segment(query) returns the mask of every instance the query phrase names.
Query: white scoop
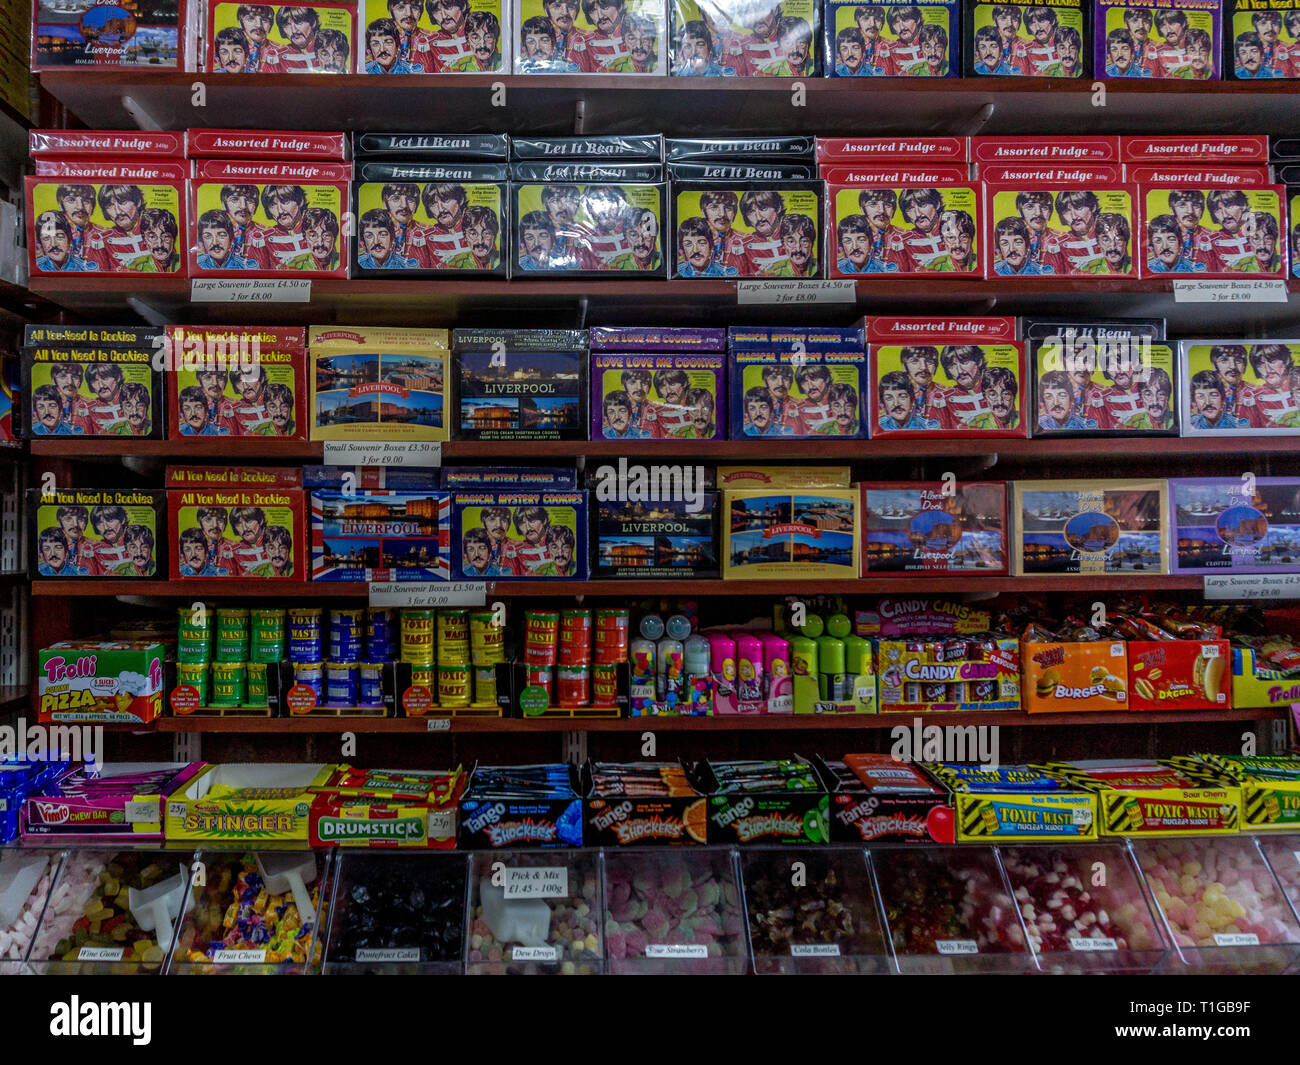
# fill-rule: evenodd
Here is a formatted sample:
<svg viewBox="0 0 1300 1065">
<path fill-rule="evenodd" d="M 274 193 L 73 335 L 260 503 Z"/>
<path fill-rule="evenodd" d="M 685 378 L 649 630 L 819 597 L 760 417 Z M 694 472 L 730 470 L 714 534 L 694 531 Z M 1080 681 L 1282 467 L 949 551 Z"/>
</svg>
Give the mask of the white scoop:
<svg viewBox="0 0 1300 1065">
<path fill-rule="evenodd" d="M 307 886 L 317 879 L 316 859 L 313 853 L 277 852 L 266 852 L 257 854 L 258 864 L 268 895 L 291 893 L 303 925 L 309 924 L 314 918 L 314 910 Z"/>
<path fill-rule="evenodd" d="M 156 931 L 156 943 L 165 951 L 171 943 L 174 923 L 184 903 L 187 885 L 186 867 L 178 862 L 178 875 L 143 889 L 128 888 L 128 907 L 134 920 L 142 931 Z"/>
<path fill-rule="evenodd" d="M 9 852 L 0 861 L 0 930 L 10 929 L 16 921 L 24 903 L 30 896 L 47 867 L 49 860 L 46 855 L 17 855 Z"/>
<path fill-rule="evenodd" d="M 550 905 L 543 899 L 505 899 L 504 888 L 492 884 L 489 876 L 480 881 L 480 897 L 483 917 L 498 943 L 516 943 L 528 947 L 538 947 L 547 945 L 551 912 Z"/>
</svg>

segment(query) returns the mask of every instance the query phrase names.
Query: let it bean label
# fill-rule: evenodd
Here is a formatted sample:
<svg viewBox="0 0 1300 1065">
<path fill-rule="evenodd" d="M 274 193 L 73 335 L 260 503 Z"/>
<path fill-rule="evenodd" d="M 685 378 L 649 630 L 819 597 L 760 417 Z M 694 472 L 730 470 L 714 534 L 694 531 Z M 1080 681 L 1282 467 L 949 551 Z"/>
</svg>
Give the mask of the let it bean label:
<svg viewBox="0 0 1300 1065">
<path fill-rule="evenodd" d="M 568 867 L 534 867 L 532 868 L 506 868 L 503 888 L 505 899 L 554 898 L 561 899 L 569 897 L 568 876 Z"/>
</svg>

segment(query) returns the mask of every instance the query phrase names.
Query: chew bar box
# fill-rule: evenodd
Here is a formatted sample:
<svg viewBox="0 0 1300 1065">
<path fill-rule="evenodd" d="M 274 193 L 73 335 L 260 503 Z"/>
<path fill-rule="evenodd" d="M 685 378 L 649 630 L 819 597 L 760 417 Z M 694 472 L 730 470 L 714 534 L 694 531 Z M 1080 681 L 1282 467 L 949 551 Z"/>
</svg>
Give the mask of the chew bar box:
<svg viewBox="0 0 1300 1065">
<path fill-rule="evenodd" d="M 150 327 L 28 325 L 24 333 L 22 390 L 29 398 L 29 419 L 26 426 L 27 436 L 161 438 L 163 423 L 163 386 L 159 369 L 163 330 Z"/>
<path fill-rule="evenodd" d="M 160 491 L 145 489 L 100 489 L 84 488 L 29 492 L 31 559 L 29 569 L 32 579 L 63 578 L 156 578 L 161 568 L 161 539 L 165 526 L 165 498 Z"/>
<path fill-rule="evenodd" d="M 24 841 L 37 844 L 76 843 L 162 844 L 165 796 L 198 773 L 205 763 L 147 763 L 117 762 L 108 767 L 78 767 L 62 775 L 22 803 L 21 828 Z"/>
<path fill-rule="evenodd" d="M 817 138 L 817 153 L 820 175 L 826 182 L 826 233 L 835 235 L 835 247 L 828 252 L 829 276 L 842 277 L 865 273 L 945 275 L 983 277 L 981 187 L 969 177 L 967 137 L 936 138 Z"/>
<path fill-rule="evenodd" d="M 1114 276 L 1137 277 L 1132 238 L 1136 227 L 1136 190 L 1124 180 L 1117 136 L 1090 136 L 1073 138 L 1008 137 L 972 137 L 972 156 L 985 187 L 984 243 L 988 251 L 988 276 Z"/>
<path fill-rule="evenodd" d="M 193 130 L 187 132 L 190 165 L 189 200 L 190 216 L 189 257 L 192 276 L 216 277 L 281 276 L 307 278 L 348 276 L 349 246 L 342 236 L 342 221 L 348 206 L 352 167 L 347 161 L 348 143 L 345 134 L 284 131 Z"/>
<path fill-rule="evenodd" d="M 596 440 L 633 439 L 660 440 L 694 439 L 715 440 L 726 439 L 726 333 L 724 329 L 597 327 L 588 330 L 591 355 L 591 439 Z"/>
<path fill-rule="evenodd" d="M 32 276 L 64 272 L 185 274 L 186 268 L 180 245 L 186 231 L 186 170 L 183 159 L 184 133 L 35 130 L 28 136 L 36 173 L 24 178 L 29 266 Z"/>
<path fill-rule="evenodd" d="M 1034 389 L 1032 436 L 1178 435 L 1178 359 L 1173 345 L 1136 338 L 1099 339 L 1092 337 L 1063 337 L 1058 335 L 1030 342 L 1029 359 L 1033 369 Z"/>
<path fill-rule="evenodd" d="M 1183 436 L 1236 436 L 1292 435 L 1300 430 L 1300 379 L 1295 378 L 1300 362 L 1300 341 L 1243 342 L 1239 339 L 1219 340 L 1187 340 L 1179 344 L 1180 392 L 1180 413 Z"/>
<path fill-rule="evenodd" d="M 1016 319 L 1008 317 L 960 318 L 906 318 L 872 317 L 867 320 L 871 392 L 864 406 L 870 417 L 870 436 L 904 438 L 953 433 L 969 437 L 1022 438 L 1027 437 L 1026 410 L 1028 403 L 1025 385 L 1023 342 L 1016 340 Z"/>
<path fill-rule="evenodd" d="M 267 472 L 256 468 L 231 468 L 223 484 L 192 487 L 193 475 L 171 470 L 167 495 L 169 540 L 169 570 L 171 579 L 200 578 L 307 580 L 307 545 L 304 494 L 299 482 L 277 476 L 272 484 L 266 484 Z"/>
<path fill-rule="evenodd" d="M 1283 573 L 1300 571 L 1300 477 L 1245 477 L 1174 478 L 1169 481 L 1173 572 Z"/>
<path fill-rule="evenodd" d="M 864 533 L 862 551 L 864 576 L 882 573 L 947 573 L 977 575 L 1005 575 L 1008 571 L 1008 551 L 1006 527 L 1006 485 L 1001 482 L 967 482 L 948 485 L 936 482 L 862 483 Z"/>
<path fill-rule="evenodd" d="M 671 74 L 679 77 L 764 77 L 795 78 L 816 76 L 822 71 L 820 48 L 822 5 L 815 0 L 783 0 L 780 4 L 767 0 L 667 0 L 671 16 Z"/>
<path fill-rule="evenodd" d="M 149 4 L 68 5 L 57 0 L 33 0 L 31 19 L 30 70 L 34 73 L 45 70 L 124 68 L 144 67 L 150 70 L 179 71 L 194 70 L 198 37 L 198 0 L 156 0 Z M 18 41 L 6 42 L 6 49 L 16 56 L 21 55 Z"/>
<path fill-rule="evenodd" d="M 508 205 L 508 137 L 504 134 L 401 134 L 354 133 L 353 213 L 357 221 L 352 238 L 353 276 L 506 276 L 511 241 Z"/>
<path fill-rule="evenodd" d="M 1134 78 L 1176 79 L 1197 81 L 1218 80 L 1222 77 L 1219 64 L 1222 35 L 1222 0 L 1187 0 L 1176 5 L 1165 0 L 1093 0 L 1094 76 L 1107 79 Z"/>
<path fill-rule="evenodd" d="M 1284 79 L 1300 79 L 1300 5 L 1294 0 L 1224 0 L 1222 18 L 1223 23 L 1222 70 L 1224 78 L 1235 80 Z"/>
<path fill-rule="evenodd" d="M 452 350 L 455 364 L 453 434 L 457 439 L 484 440 L 586 440 L 588 435 L 587 334 L 585 330 L 545 329 L 457 329 L 452 332 Z"/>
<path fill-rule="evenodd" d="M 847 329 L 823 328 L 766 328 L 732 327 L 728 331 L 730 414 L 731 439 L 778 436 L 800 438 L 836 437 L 866 439 L 869 429 L 862 413 L 866 384 L 867 359 L 864 330 L 859 326 Z"/>
<path fill-rule="evenodd" d="M 851 0 L 825 0 L 823 14 L 823 41 L 826 77 L 882 76 L 887 77 L 956 77 L 961 75 L 962 33 L 961 0 L 884 0 L 880 4 L 865 8 Z"/>
<path fill-rule="evenodd" d="M 308 436 L 306 365 L 306 330 L 300 327 L 244 326 L 168 326 L 166 334 L 170 371 L 167 375 L 169 440 L 198 436 L 261 437 L 306 440 Z"/>
<path fill-rule="evenodd" d="M 965 59 L 964 70 L 967 77 L 984 76 L 1066 78 L 1093 77 L 1092 0 L 1050 0 L 1025 6 L 994 3 L 987 0 L 964 0 Z"/>
<path fill-rule="evenodd" d="M 513 137 L 510 142 L 511 228 L 514 242 L 510 270 L 511 276 L 529 277 L 558 271 L 568 276 L 666 276 L 667 187 L 663 178 L 663 137 L 656 134 L 542 138 Z"/>
<path fill-rule="evenodd" d="M 375 75 L 479 73 L 511 72 L 512 14 L 508 0 L 471 0 L 462 5 L 412 7 L 398 26 L 386 0 L 364 0 L 358 6 L 359 72 Z"/>
<path fill-rule="evenodd" d="M 1014 525 L 1012 575 L 1050 574 L 1086 576 L 1104 574 L 1169 572 L 1169 537 L 1167 491 L 1165 480 L 1089 479 L 1085 480 L 1014 481 L 1011 513 Z"/>
<path fill-rule="evenodd" d="M 449 438 L 448 380 L 451 370 L 448 330 L 362 326 L 312 326 L 309 332 L 310 434 L 312 440 L 394 441 L 441 441 Z"/>
<path fill-rule="evenodd" d="M 203 58 L 203 69 L 214 74 L 313 74 L 334 75 L 354 73 L 358 34 L 358 4 L 318 0 L 310 7 L 274 4 L 253 6 L 229 0 L 201 0 L 205 8 Z"/>
<path fill-rule="evenodd" d="M 572 73 L 627 76 L 648 75 L 666 76 L 668 72 L 668 14 L 664 0 L 631 0 L 611 11 L 590 5 L 573 16 L 570 27 L 561 34 L 556 31 L 542 0 L 510 0 L 514 35 L 513 48 L 514 74 L 561 74 Z"/>
</svg>

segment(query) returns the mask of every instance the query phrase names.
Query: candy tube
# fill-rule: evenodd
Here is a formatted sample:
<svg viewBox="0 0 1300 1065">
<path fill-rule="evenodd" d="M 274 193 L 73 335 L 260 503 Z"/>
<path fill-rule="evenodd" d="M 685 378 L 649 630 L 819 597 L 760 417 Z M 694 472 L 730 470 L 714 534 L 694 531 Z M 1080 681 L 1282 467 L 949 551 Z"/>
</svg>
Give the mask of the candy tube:
<svg viewBox="0 0 1300 1065">
<path fill-rule="evenodd" d="M 764 683 L 763 643 L 754 635 L 747 633 L 737 633 L 735 636 L 738 697 L 743 700 L 759 700 L 763 699 Z"/>
<path fill-rule="evenodd" d="M 734 690 L 736 681 L 736 644 L 734 638 L 724 633 L 710 633 L 707 638 L 710 646 L 710 668 L 717 691 L 721 694 L 729 694 Z"/>
</svg>

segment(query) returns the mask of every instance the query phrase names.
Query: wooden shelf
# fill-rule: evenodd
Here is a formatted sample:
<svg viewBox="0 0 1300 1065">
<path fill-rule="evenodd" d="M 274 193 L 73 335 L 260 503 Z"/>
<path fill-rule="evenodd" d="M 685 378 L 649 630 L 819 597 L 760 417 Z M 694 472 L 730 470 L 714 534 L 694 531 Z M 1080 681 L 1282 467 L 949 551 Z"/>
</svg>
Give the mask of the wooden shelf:
<svg viewBox="0 0 1300 1065">
<path fill-rule="evenodd" d="M 261 127 L 268 123 L 267 99 L 274 93 L 274 124 L 282 128 L 415 131 L 501 130 L 539 134 L 573 133 L 579 115 L 584 133 L 641 132 L 650 124 L 671 134 L 846 132 L 960 134 L 1103 132 L 1156 133 L 1169 130 L 1210 133 L 1265 131 L 1280 135 L 1300 135 L 1296 82 L 1106 81 L 1104 106 L 1097 106 L 1093 81 L 1019 78 L 863 79 L 674 78 L 597 75 L 416 75 L 410 76 L 218 75 L 140 70 L 71 70 L 42 72 L 41 85 L 91 128 Z M 194 108 L 195 82 L 205 86 L 204 107 Z M 803 102 L 796 107 L 792 95 L 794 84 L 803 87 Z M 505 106 L 500 106 L 499 86 L 506 88 Z"/>
<path fill-rule="evenodd" d="M 964 574 L 940 577 L 918 576 L 868 578 L 855 580 L 709 580 L 485 581 L 487 597 L 531 596 L 552 598 L 580 595 L 630 597 L 656 595 L 691 598 L 702 596 L 758 596 L 826 593 L 855 594 L 935 594 L 1072 591 L 1083 594 L 1147 590 L 1198 590 L 1204 586 L 1200 575 L 1139 574 L 1071 576 L 983 577 Z M 180 581 L 84 580 L 34 581 L 31 590 L 34 597 L 101 597 L 122 596 L 188 598 L 366 598 L 369 589 L 365 582 L 301 582 L 252 580 L 192 579 Z"/>
<path fill-rule="evenodd" d="M 712 717 L 642 717 L 610 719 L 532 718 L 451 718 L 449 729 L 429 729 L 430 719 L 408 718 L 162 718 L 152 726 L 152 731 L 165 732 L 302 734 L 354 732 L 359 733 L 510 733 L 692 731 L 696 732 L 886 730 L 901 726 L 911 728 L 916 717 L 921 717 L 924 725 L 1031 727 L 1067 725 L 1093 726 L 1187 724 L 1274 719 L 1284 715 L 1284 708 L 1243 709 L 1221 711 L 1119 712 L 1032 715 L 1021 712 L 956 713 L 920 715 L 897 713 L 866 715 L 728 715 Z M 106 726 L 113 731 L 143 731 L 131 726 Z"/>
<path fill-rule="evenodd" d="M 1155 279 L 1137 281 L 1035 278 L 996 278 L 980 281 L 926 277 L 858 280 L 854 304 L 738 304 L 736 282 L 724 280 L 499 280 L 322 279 L 313 282 L 310 303 L 191 303 L 189 278 L 142 275 L 125 284 L 121 277 L 67 274 L 34 277 L 30 283 L 33 294 L 78 314 L 112 320 L 132 317 L 125 300 L 163 320 L 190 324 L 252 322 L 270 324 L 517 325 L 521 326 L 639 324 L 649 321 L 717 325 L 725 312 L 724 324 L 754 322 L 850 322 L 865 313 L 1038 314 L 1096 314 L 1165 317 L 1171 335 L 1193 335 L 1216 331 L 1240 332 L 1243 305 L 1231 303 L 1174 303 L 1171 281 Z M 1300 331 L 1300 282 L 1290 281 L 1288 302 L 1249 304 L 1249 319 L 1275 337 Z"/>
</svg>

